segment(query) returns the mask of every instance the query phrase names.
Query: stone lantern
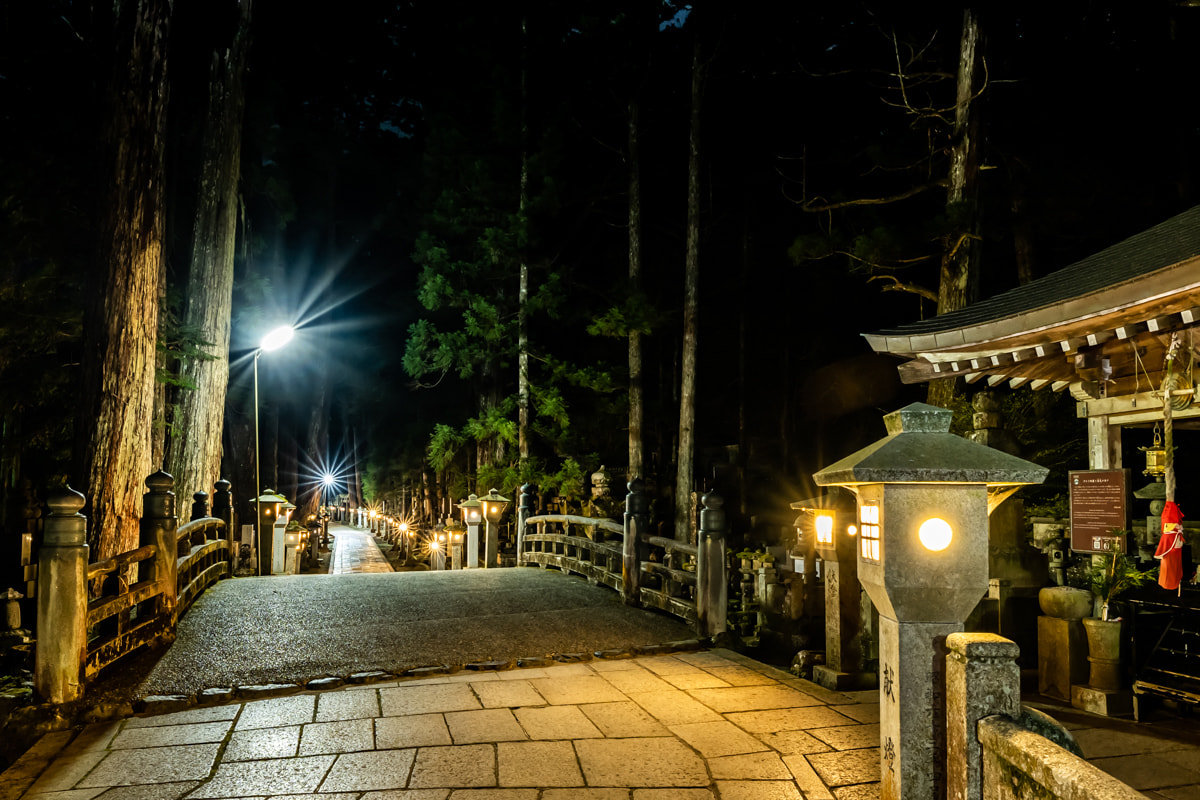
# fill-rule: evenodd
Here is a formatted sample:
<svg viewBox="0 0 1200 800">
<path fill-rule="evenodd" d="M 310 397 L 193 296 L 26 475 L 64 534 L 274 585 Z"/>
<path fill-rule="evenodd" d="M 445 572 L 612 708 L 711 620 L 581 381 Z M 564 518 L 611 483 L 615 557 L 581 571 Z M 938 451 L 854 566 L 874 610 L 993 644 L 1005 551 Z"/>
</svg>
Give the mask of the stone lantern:
<svg viewBox="0 0 1200 800">
<path fill-rule="evenodd" d="M 479 528 L 483 515 L 483 504 L 473 492 L 468 499 L 457 505 L 462 513 L 463 520 L 467 528 L 467 547 L 466 568 L 479 568 Z"/>
<path fill-rule="evenodd" d="M 483 512 L 486 522 L 485 567 L 491 568 L 499 566 L 499 522 L 510 500 L 502 496 L 493 488 L 490 492 L 479 499 L 483 506 Z"/>
<path fill-rule="evenodd" d="M 287 499 L 267 488 L 255 501 L 259 518 L 257 549 L 258 575 L 272 575 L 275 551 L 275 525 L 280 516 L 281 507 Z M 278 552 L 281 560 L 283 544 L 280 540 Z"/>
<path fill-rule="evenodd" d="M 963 630 L 965 620 L 989 589 L 988 514 L 1020 486 L 1043 481 L 1048 469 L 950 433 L 951 411 L 917 402 L 884 417 L 888 436 L 813 475 L 817 486 L 844 486 L 857 494 L 858 577 L 880 614 L 880 724 L 882 797 L 892 800 L 940 800 L 946 793 L 946 715 L 945 688 L 946 636 Z"/>
<path fill-rule="evenodd" d="M 811 540 L 820 559 L 825 596 L 825 664 L 813 666 L 813 681 L 832 690 L 865 689 L 877 686 L 877 674 L 864 671 L 862 591 L 857 568 L 857 516 L 852 497 L 848 492 L 835 490 L 824 496 L 792 503 L 790 507 L 801 512 L 794 523 L 806 542 Z M 805 574 L 809 574 L 809 566 L 806 562 Z"/>
</svg>

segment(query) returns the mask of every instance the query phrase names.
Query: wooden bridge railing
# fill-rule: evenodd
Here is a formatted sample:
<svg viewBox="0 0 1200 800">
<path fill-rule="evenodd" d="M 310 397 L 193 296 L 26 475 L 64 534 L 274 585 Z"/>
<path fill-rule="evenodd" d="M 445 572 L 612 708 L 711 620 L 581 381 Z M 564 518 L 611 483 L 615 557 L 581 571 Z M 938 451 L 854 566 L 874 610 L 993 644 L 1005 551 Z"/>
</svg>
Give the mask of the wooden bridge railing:
<svg viewBox="0 0 1200 800">
<path fill-rule="evenodd" d="M 100 562 L 87 565 L 86 520 L 79 512 L 86 498 L 70 489 L 50 496 L 46 502 L 50 510 L 39 555 L 38 615 L 39 631 L 35 652 L 34 684 L 39 695 L 49 702 L 62 703 L 81 698 L 86 682 L 107 665 L 145 645 L 174 638 L 177 619 L 204 589 L 229 572 L 230 541 L 220 535 L 232 529 L 232 510 L 228 481 L 218 481 L 213 517 L 207 516 L 207 493 L 196 492 L 192 521 L 180 527 L 175 512 L 174 478 L 160 470 L 146 479 L 139 547 Z"/>
<path fill-rule="evenodd" d="M 683 618 L 704 636 L 724 632 L 726 623 L 725 526 L 722 498 L 712 493 L 703 496 L 698 545 L 647 535 L 647 506 L 642 479 L 630 481 L 623 524 L 610 520 L 567 515 L 533 515 L 533 486 L 523 486 L 518 511 L 518 565 L 534 564 L 584 576 L 592 583 L 606 585 L 621 592 L 627 604 L 655 607 Z"/>
</svg>

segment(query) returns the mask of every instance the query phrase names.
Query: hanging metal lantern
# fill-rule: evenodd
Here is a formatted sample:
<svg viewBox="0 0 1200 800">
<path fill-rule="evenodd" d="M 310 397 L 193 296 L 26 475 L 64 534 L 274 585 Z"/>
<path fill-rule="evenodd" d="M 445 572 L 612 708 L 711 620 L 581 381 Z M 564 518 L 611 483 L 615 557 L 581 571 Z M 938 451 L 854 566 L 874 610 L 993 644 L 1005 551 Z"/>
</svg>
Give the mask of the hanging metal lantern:
<svg viewBox="0 0 1200 800">
<path fill-rule="evenodd" d="M 1146 462 L 1146 468 L 1142 474 L 1151 477 L 1158 478 L 1164 475 L 1166 471 L 1166 450 L 1162 443 L 1162 437 L 1159 424 L 1155 423 L 1153 431 L 1153 446 L 1138 448 L 1145 452 Z"/>
</svg>

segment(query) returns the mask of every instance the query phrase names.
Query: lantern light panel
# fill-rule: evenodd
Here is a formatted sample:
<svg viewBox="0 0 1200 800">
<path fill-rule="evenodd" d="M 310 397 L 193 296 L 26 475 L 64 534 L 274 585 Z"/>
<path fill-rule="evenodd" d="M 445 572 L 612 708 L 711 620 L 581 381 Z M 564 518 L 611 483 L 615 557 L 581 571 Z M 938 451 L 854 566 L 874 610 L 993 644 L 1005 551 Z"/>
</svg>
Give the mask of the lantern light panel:
<svg viewBox="0 0 1200 800">
<path fill-rule="evenodd" d="M 833 518 L 826 514 L 822 514 L 815 517 L 816 539 L 817 543 L 833 544 Z"/>
<path fill-rule="evenodd" d="M 859 509 L 861 556 L 864 560 L 880 561 L 880 538 L 879 505 L 862 504 Z"/>
</svg>

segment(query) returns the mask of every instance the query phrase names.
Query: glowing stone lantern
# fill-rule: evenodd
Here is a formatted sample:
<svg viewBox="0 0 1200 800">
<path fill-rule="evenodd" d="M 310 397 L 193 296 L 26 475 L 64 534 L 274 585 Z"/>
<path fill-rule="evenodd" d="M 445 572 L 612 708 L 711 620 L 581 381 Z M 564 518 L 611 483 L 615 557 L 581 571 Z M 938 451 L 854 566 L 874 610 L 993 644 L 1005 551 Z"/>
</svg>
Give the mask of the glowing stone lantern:
<svg viewBox="0 0 1200 800">
<path fill-rule="evenodd" d="M 464 522 L 467 527 L 467 547 L 466 568 L 479 568 L 479 527 L 483 517 L 483 504 L 473 492 L 467 499 L 458 505 Z"/>
<path fill-rule="evenodd" d="M 794 524 L 806 544 L 811 536 L 815 553 L 821 559 L 825 596 L 825 664 L 813 666 L 813 681 L 832 690 L 869 689 L 877 686 L 877 674 L 864 670 L 864 655 L 862 649 L 864 613 L 857 567 L 857 520 L 853 497 L 850 492 L 834 488 L 824 496 L 796 502 L 790 506 L 800 512 Z M 809 565 L 805 563 L 805 575 L 809 574 Z"/>
<path fill-rule="evenodd" d="M 934 800 L 946 797 L 946 725 L 945 692 L 946 636 L 963 630 L 963 622 L 988 591 L 988 514 L 1022 485 L 1043 482 L 1048 471 L 1043 467 L 950 433 L 951 411 L 917 402 L 884 417 L 888 436 L 813 475 L 817 486 L 844 486 L 857 494 L 858 579 L 880 613 L 880 677 L 881 796 L 893 800 Z"/>
<path fill-rule="evenodd" d="M 499 522 L 510 500 L 502 496 L 493 487 L 487 495 L 478 498 L 483 505 L 483 511 L 486 522 L 485 567 L 491 568 L 499 565 Z"/>
</svg>

